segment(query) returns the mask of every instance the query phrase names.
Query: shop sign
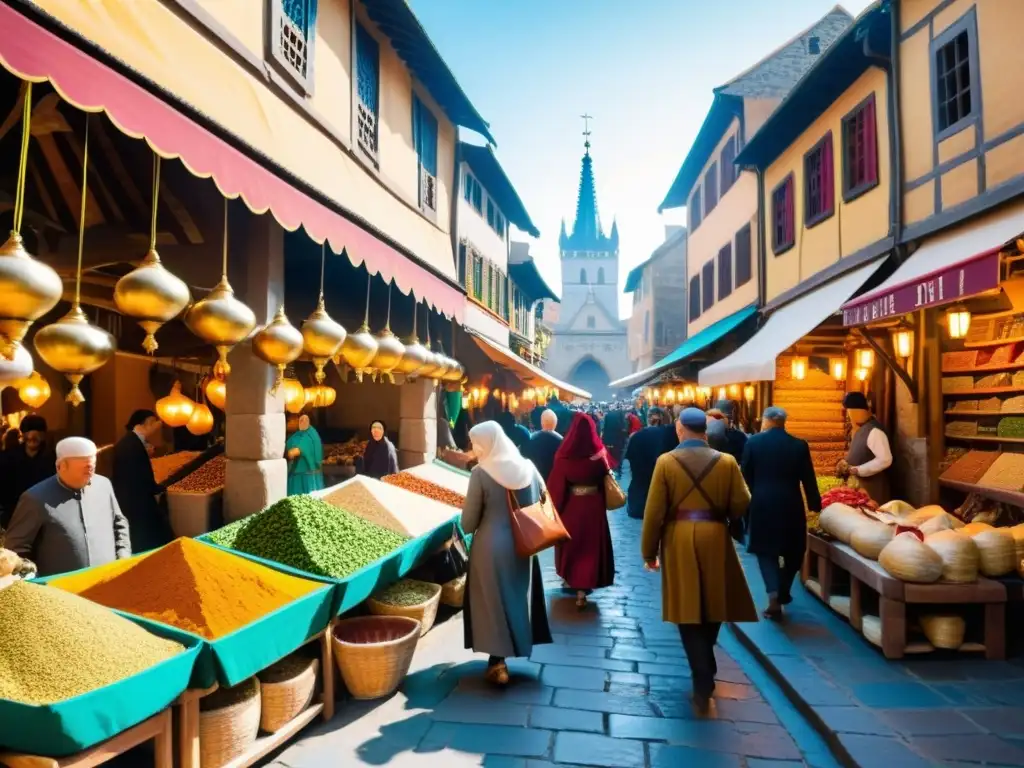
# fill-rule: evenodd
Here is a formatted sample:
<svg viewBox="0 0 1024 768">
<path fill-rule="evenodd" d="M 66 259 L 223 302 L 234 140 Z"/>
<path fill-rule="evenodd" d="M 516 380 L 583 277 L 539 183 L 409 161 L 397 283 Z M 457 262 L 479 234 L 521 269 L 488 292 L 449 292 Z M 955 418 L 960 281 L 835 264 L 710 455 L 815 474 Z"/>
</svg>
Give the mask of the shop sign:
<svg viewBox="0 0 1024 768">
<path fill-rule="evenodd" d="M 852 302 L 843 308 L 843 326 L 855 326 L 906 314 L 921 309 L 956 301 L 999 287 L 1000 251 L 996 250 L 980 257 L 959 263 L 916 279 L 892 287 L 865 300 Z"/>
</svg>

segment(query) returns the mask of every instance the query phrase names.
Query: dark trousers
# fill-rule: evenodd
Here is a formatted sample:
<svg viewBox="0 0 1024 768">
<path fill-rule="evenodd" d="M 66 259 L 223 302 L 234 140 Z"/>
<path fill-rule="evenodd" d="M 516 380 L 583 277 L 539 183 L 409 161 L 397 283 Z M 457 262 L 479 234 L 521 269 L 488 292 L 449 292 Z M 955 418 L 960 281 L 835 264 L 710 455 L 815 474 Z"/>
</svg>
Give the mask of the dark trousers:
<svg viewBox="0 0 1024 768">
<path fill-rule="evenodd" d="M 700 624 L 678 624 L 681 639 L 689 664 L 693 681 L 693 690 L 696 695 L 710 698 L 715 688 L 715 676 L 717 672 L 717 664 L 714 651 L 721 626 L 720 623 L 707 622 Z"/>
<path fill-rule="evenodd" d="M 796 556 L 783 556 L 758 554 L 757 560 L 767 594 L 771 597 L 775 596 L 782 605 L 788 604 L 792 601 L 791 594 L 793 581 L 801 566 L 802 557 Z"/>
</svg>

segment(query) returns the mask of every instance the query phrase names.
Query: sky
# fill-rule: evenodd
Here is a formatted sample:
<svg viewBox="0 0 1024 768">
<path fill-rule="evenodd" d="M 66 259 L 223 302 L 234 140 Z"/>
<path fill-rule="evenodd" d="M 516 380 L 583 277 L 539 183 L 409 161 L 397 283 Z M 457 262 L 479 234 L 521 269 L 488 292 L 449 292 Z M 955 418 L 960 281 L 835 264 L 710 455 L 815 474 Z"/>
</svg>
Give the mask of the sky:
<svg viewBox="0 0 1024 768">
<path fill-rule="evenodd" d="M 665 225 L 685 223 L 685 210 L 657 211 L 712 103 L 712 89 L 730 79 L 812 24 L 836 5 L 828 0 L 640 0 L 629 5 L 618 0 L 409 0 L 410 4 L 497 141 L 496 153 L 542 235 L 530 248 L 546 281 L 559 293 L 558 236 L 562 217 L 572 229 L 583 149 L 583 113 L 590 114 L 592 153 L 600 215 L 606 234 L 615 218 L 620 232 L 620 288 L 630 268 L 646 259 L 664 239 Z M 847 0 L 841 4 L 854 16 L 864 10 L 870 0 Z M 628 316 L 631 298 L 620 295 L 620 316 Z M 463 130 L 465 140 L 484 144 L 477 134 Z M 513 239 L 532 240 L 520 232 Z"/>
</svg>

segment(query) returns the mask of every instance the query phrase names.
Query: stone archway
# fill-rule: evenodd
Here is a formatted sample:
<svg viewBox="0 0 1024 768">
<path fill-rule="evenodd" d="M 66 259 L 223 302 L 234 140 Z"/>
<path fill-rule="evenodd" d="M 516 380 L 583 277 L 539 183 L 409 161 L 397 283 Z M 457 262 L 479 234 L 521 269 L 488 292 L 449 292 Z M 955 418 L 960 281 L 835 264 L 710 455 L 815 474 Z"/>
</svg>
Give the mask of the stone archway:
<svg viewBox="0 0 1024 768">
<path fill-rule="evenodd" d="M 588 355 L 577 361 L 570 371 L 568 378 L 568 383 L 590 392 L 594 401 L 606 401 L 611 399 L 612 392 L 608 385 L 611 379 L 605 367 L 593 357 Z"/>
</svg>

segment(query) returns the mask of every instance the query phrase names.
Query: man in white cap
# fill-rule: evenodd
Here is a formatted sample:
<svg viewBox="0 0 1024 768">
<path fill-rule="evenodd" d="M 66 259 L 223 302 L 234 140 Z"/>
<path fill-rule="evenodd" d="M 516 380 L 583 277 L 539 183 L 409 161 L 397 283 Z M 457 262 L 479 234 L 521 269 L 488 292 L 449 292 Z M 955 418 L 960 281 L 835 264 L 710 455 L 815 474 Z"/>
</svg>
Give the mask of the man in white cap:
<svg viewBox="0 0 1024 768">
<path fill-rule="evenodd" d="M 56 475 L 33 486 L 23 493 L 15 510 L 7 533 L 6 547 L 37 564 L 40 577 L 103 564 L 131 556 L 131 548 L 128 521 L 119 508 L 110 480 L 95 474 L 97 449 L 93 441 L 80 437 L 68 437 L 56 444 Z"/>
</svg>

